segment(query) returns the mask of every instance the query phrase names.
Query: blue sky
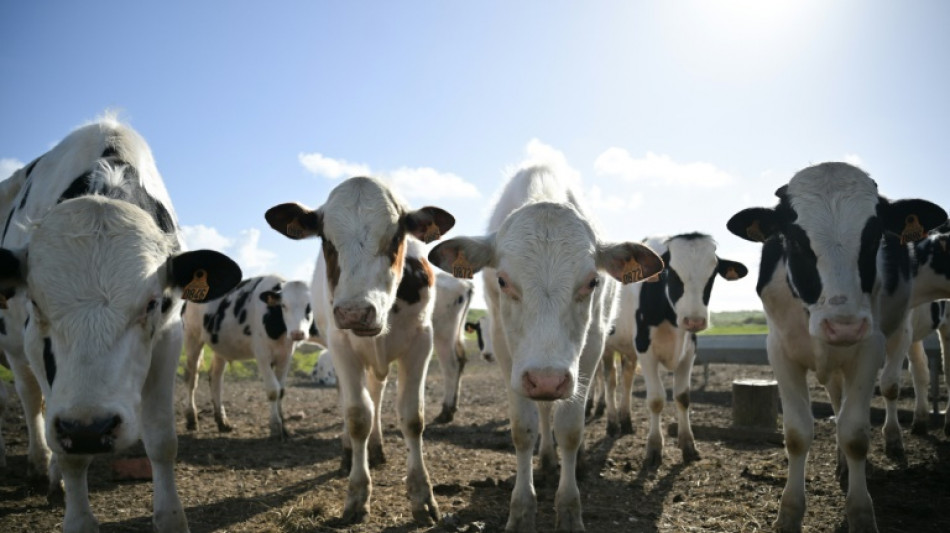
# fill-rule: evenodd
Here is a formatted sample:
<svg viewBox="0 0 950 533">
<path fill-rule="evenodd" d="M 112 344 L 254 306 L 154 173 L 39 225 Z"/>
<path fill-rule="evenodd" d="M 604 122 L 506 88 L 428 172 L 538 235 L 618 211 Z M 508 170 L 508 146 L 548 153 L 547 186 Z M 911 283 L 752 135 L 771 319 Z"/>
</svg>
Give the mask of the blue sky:
<svg viewBox="0 0 950 533">
<path fill-rule="evenodd" d="M 950 209 L 946 170 L 950 165 L 950 3 L 933 0 L 898 2 L 878 0 L 722 1 L 244 2 L 0 2 L 0 174 L 6 174 L 50 148 L 75 127 L 113 108 L 149 141 L 191 247 L 216 247 L 236 258 L 249 275 L 271 272 L 309 280 L 319 242 L 291 242 L 267 228 L 262 213 L 273 204 L 294 200 L 316 208 L 344 175 L 369 172 L 394 182 L 412 206 L 439 205 L 459 220 L 451 235 L 483 233 L 493 196 L 511 168 L 527 160 L 550 160 L 580 182 L 609 239 L 638 241 L 647 235 L 703 230 L 718 239 L 720 256 L 745 262 L 752 269 L 747 281 L 718 283 L 711 302 L 714 310 L 760 308 L 754 289 L 759 248 L 726 232 L 725 220 L 745 206 L 774 204 L 773 191 L 803 166 L 827 160 L 847 160 L 866 168 L 888 197 L 924 197 Z"/>
</svg>

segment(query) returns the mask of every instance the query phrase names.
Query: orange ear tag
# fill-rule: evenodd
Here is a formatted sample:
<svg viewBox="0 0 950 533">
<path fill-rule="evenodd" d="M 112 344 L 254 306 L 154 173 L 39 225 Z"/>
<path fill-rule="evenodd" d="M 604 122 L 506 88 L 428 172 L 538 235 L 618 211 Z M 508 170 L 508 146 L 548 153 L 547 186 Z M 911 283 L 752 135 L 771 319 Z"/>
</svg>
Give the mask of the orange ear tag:
<svg viewBox="0 0 950 533">
<path fill-rule="evenodd" d="M 305 235 L 305 230 L 296 218 L 286 225 L 285 231 L 286 235 L 292 238 L 297 239 L 303 238 Z"/>
<path fill-rule="evenodd" d="M 465 257 L 463 251 L 459 251 L 457 257 L 452 264 L 452 273 L 455 278 L 473 279 L 474 275 L 474 269 Z"/>
<path fill-rule="evenodd" d="M 636 259 L 630 258 L 625 262 L 622 273 L 621 279 L 622 283 L 627 284 L 641 281 L 645 278 L 642 267 Z"/>
<path fill-rule="evenodd" d="M 759 225 L 759 221 L 755 220 L 752 224 L 747 227 L 746 232 L 748 237 L 754 241 L 763 242 L 767 239 L 766 238 Z"/>
<path fill-rule="evenodd" d="M 921 240 L 925 235 L 925 231 L 918 218 L 916 215 L 910 214 L 905 220 L 905 226 L 901 234 L 901 244 L 905 244 L 909 242 L 915 242 Z"/>
<path fill-rule="evenodd" d="M 199 269 L 194 272 L 192 281 L 187 284 L 183 290 L 182 298 L 194 302 L 200 302 L 205 299 L 209 291 L 209 286 L 206 280 L 207 278 L 207 272 L 203 269 Z"/>
<path fill-rule="evenodd" d="M 423 237 L 423 241 L 427 244 L 440 239 L 442 235 L 438 226 L 434 222 L 430 222 Z"/>
</svg>

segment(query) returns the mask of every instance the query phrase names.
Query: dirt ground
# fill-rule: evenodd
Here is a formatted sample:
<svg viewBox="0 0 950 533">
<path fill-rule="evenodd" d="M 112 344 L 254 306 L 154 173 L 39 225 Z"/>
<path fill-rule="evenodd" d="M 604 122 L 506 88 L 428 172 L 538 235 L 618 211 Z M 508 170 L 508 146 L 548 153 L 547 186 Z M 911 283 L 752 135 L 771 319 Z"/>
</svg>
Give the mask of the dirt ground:
<svg viewBox="0 0 950 533">
<path fill-rule="evenodd" d="M 197 432 L 186 432 L 183 415 L 178 419 L 180 442 L 177 480 L 192 532 L 480 532 L 504 530 L 515 464 L 498 368 L 473 359 L 463 379 L 460 409 L 453 424 L 426 426 L 424 437 L 427 464 L 443 519 L 440 524 L 424 528 L 413 524 L 404 484 L 406 458 L 392 405 L 395 387 L 389 383 L 384 406 L 386 464 L 372 471 L 374 485 L 370 517 L 361 525 L 338 526 L 347 480 L 339 473 L 341 425 L 333 389 L 314 388 L 303 376 L 291 379 L 284 404 L 292 437 L 287 443 L 268 439 L 266 401 L 258 381 L 225 382 L 225 396 L 234 432 L 219 435 L 211 416 L 207 380 L 200 383 L 201 427 Z M 617 438 L 606 437 L 604 417 L 591 421 L 586 429 L 587 475 L 580 480 L 585 524 L 589 532 L 716 531 L 730 532 L 770 530 L 787 475 L 782 445 L 766 440 L 750 442 L 730 437 L 732 380 L 741 377 L 771 377 L 767 367 L 711 365 L 709 385 L 702 389 L 702 369 L 694 371 L 692 407 L 701 461 L 683 465 L 673 437 L 666 440 L 664 464 L 652 473 L 642 468 L 647 430 L 642 379 L 637 380 L 634 421 L 637 433 Z M 901 401 L 907 456 L 904 464 L 885 458 L 880 430 L 884 404 L 878 396 L 872 410 L 873 434 L 869 483 L 881 532 L 950 531 L 950 441 L 935 422 L 926 437 L 909 435 L 910 400 Z M 25 477 L 25 425 L 17 401 L 2 420 L 8 455 L 8 468 L 0 472 L 0 532 L 41 532 L 61 530 L 63 510 L 47 506 L 43 488 L 30 485 Z M 808 462 L 805 531 L 848 531 L 843 512 L 844 496 L 833 473 L 835 464 L 833 422 L 825 394 L 815 386 L 816 439 Z M 113 481 L 108 457 L 95 460 L 89 478 L 92 505 L 104 532 L 150 531 L 152 483 Z M 553 531 L 556 478 L 537 476 L 539 531 Z M 429 374 L 426 396 L 426 421 L 439 414 L 442 392 L 441 378 L 435 362 Z M 176 395 L 180 414 L 184 392 L 180 382 Z M 671 422 L 674 407 L 669 402 L 663 420 Z"/>
</svg>

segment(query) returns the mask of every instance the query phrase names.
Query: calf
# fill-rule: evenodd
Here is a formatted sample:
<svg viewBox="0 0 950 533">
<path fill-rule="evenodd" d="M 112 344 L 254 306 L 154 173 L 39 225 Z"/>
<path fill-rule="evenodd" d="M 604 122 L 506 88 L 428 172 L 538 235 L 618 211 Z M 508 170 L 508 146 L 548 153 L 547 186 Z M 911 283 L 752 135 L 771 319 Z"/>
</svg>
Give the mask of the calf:
<svg viewBox="0 0 950 533">
<path fill-rule="evenodd" d="M 333 366 L 333 362 L 332 357 L 329 352 L 324 351 L 319 357 L 311 372 L 311 378 L 317 386 L 326 387 L 337 386 L 337 379 L 335 370 Z"/>
<path fill-rule="evenodd" d="M 370 485 L 369 462 L 384 462 L 380 416 L 381 397 L 393 362 L 399 362 L 397 402 L 400 428 L 409 451 L 406 482 L 414 520 L 424 523 L 440 518 L 423 458 L 422 445 L 425 377 L 433 342 L 432 317 L 435 276 L 423 254 L 422 241 L 437 240 L 455 224 L 452 215 L 434 206 L 411 211 L 386 185 L 375 179 L 360 177 L 346 180 L 333 189 L 324 205 L 315 211 L 293 203 L 277 205 L 265 213 L 270 226 L 291 239 L 321 237 L 322 251 L 317 260 L 311 297 L 317 311 L 317 330 L 329 349 L 338 378 L 341 410 L 345 429 L 343 433 L 344 469 L 349 471 L 349 483 L 342 518 L 343 522 L 361 522 L 369 512 Z"/>
<path fill-rule="evenodd" d="M 930 374 L 927 358 L 923 345 L 923 340 L 935 331 L 939 336 L 943 360 L 943 366 L 946 382 L 950 384 L 950 306 L 946 299 L 918 305 L 912 309 L 910 318 L 911 344 L 908 353 L 909 367 L 912 378 L 916 401 L 912 429 L 913 434 L 923 435 L 927 433 L 929 425 L 929 412 L 928 391 L 931 379 L 939 380 L 939 376 Z M 950 410 L 947 410 L 944 427 L 944 434 L 950 436 Z"/>
<path fill-rule="evenodd" d="M 948 214 L 939 207 L 923 200 L 889 201 L 879 195 L 874 181 L 859 169 L 845 163 L 826 163 L 803 169 L 775 193 L 780 200 L 776 208 L 750 208 L 733 215 L 726 227 L 740 238 L 764 243 L 757 290 L 768 319 L 767 347 L 769 360 L 779 384 L 788 464 L 788 477 L 775 526 L 780 531 L 801 531 L 805 508 L 805 462 L 814 432 L 806 373 L 811 369 L 828 392 L 836 415 L 838 446 L 846 461 L 847 481 L 846 513 L 851 531 L 877 531 L 872 501 L 867 489 L 865 466 L 870 432 L 869 411 L 875 377 L 885 358 L 885 336 L 904 325 L 911 293 L 911 248 L 902 243 L 924 238 L 927 230 L 945 221 Z"/>
<path fill-rule="evenodd" d="M 256 359 L 264 385 L 265 393 L 271 405 L 270 424 L 270 436 L 282 439 L 287 437 L 281 406 L 285 390 L 284 385 L 296 346 L 306 337 L 312 322 L 309 287 L 302 281 L 287 281 L 275 274 L 246 279 L 231 291 L 218 299 L 202 304 L 187 305 L 183 316 L 185 336 L 185 352 L 187 356 L 185 379 L 189 394 L 187 425 L 189 430 L 197 430 L 197 410 L 195 399 L 199 368 L 205 343 L 210 345 L 214 355 L 210 370 L 210 381 L 215 420 L 220 432 L 232 431 L 221 400 L 222 377 L 226 363 L 238 360 Z"/>
<path fill-rule="evenodd" d="M 23 183 L 5 222 L 0 251 L 0 287 L 5 295 L 0 313 L 0 347 L 6 353 L 16 377 L 30 431 L 30 461 L 35 469 L 48 468 L 53 490 L 57 490 L 60 472 L 65 490 L 64 531 L 98 531 L 98 525 L 89 505 L 86 474 L 93 455 L 121 450 L 142 438 L 152 467 L 154 483 L 154 529 L 164 532 L 187 531 L 188 526 L 175 484 L 173 468 L 177 451 L 172 390 L 183 338 L 179 312 L 181 298 L 198 301 L 219 296 L 240 281 L 240 268 L 224 255 L 209 251 L 182 252 L 178 224 L 147 144 L 137 133 L 111 118 L 77 129 L 51 150 L 9 178 Z M 45 421 L 39 405 L 45 400 Z"/>
<path fill-rule="evenodd" d="M 491 316 L 487 313 L 474 322 L 465 322 L 465 329 L 466 333 L 475 334 L 477 343 L 482 359 L 487 362 L 494 362 L 494 351 L 491 339 Z"/>
<path fill-rule="evenodd" d="M 432 319 L 434 339 L 434 351 L 439 358 L 444 387 L 444 397 L 440 414 L 434 419 L 433 423 L 447 423 L 452 421 L 457 410 L 461 376 L 467 360 L 461 334 L 474 291 L 474 284 L 470 281 L 457 279 L 443 272 L 438 272 L 436 276 L 436 293 Z"/>
<path fill-rule="evenodd" d="M 554 434 L 560 447 L 561 471 L 556 500 L 557 531 L 584 531 L 580 495 L 576 482 L 575 463 L 583 440 L 584 406 L 590 378 L 601 356 L 607 331 L 613 318 L 617 281 L 631 283 L 651 276 L 662 270 L 662 260 L 644 245 L 633 243 L 604 243 L 570 189 L 545 167 L 533 167 L 520 170 L 507 184 L 492 212 L 488 236 L 459 237 L 437 245 L 428 256 L 433 263 L 458 277 L 471 278 L 475 271 L 483 271 L 486 298 L 493 321 L 491 335 L 505 380 L 513 438 L 518 464 L 506 530 L 511 531 L 535 531 L 536 501 L 532 477 L 532 453 L 539 430 L 539 406 L 541 435 L 548 435 L 552 407 L 554 411 Z M 550 462 L 553 445 L 548 437 L 542 444 L 542 459 Z"/>
</svg>

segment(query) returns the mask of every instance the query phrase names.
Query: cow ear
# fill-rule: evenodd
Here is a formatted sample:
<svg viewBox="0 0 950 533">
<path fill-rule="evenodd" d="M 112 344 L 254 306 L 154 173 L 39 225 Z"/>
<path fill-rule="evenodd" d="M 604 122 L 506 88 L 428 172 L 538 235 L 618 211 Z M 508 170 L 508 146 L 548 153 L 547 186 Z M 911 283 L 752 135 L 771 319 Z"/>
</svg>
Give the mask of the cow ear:
<svg viewBox="0 0 950 533">
<path fill-rule="evenodd" d="M 260 300 L 265 303 L 269 307 L 281 306 L 282 301 L 280 292 L 270 291 L 263 291 L 259 296 Z"/>
<path fill-rule="evenodd" d="M 942 208 L 928 201 L 919 199 L 908 199 L 889 202 L 882 198 L 879 204 L 878 212 L 881 217 L 885 231 L 891 232 L 901 236 L 902 243 L 919 241 L 926 237 L 927 233 L 947 221 L 947 212 Z"/>
<path fill-rule="evenodd" d="M 313 237 L 322 237 L 322 213 L 319 209 L 315 211 L 297 203 L 283 203 L 268 209 L 265 214 L 265 219 L 273 229 L 291 239 L 298 240 Z"/>
<path fill-rule="evenodd" d="M 631 242 L 602 245 L 598 246 L 596 261 L 597 267 L 605 271 L 613 277 L 624 284 L 633 283 L 646 280 L 661 272 L 664 268 L 664 262 L 652 249 L 645 245 Z"/>
<path fill-rule="evenodd" d="M 470 334 L 475 332 L 477 324 L 470 322 L 466 322 L 465 325 L 465 332 Z"/>
<path fill-rule="evenodd" d="M 717 272 L 720 276 L 729 281 L 739 280 L 748 274 L 748 270 L 746 266 L 739 262 L 716 257 L 718 258 Z"/>
<path fill-rule="evenodd" d="M 495 233 L 484 237 L 457 237 L 441 243 L 431 250 L 428 256 L 429 262 L 457 278 L 472 279 L 475 273 L 486 267 L 494 266 L 494 243 Z"/>
<path fill-rule="evenodd" d="M 438 240 L 455 225 L 455 218 L 449 213 L 441 208 L 428 206 L 408 213 L 404 218 L 404 223 L 407 231 L 418 239 L 428 244 L 433 241 Z"/>
<path fill-rule="evenodd" d="M 732 216 L 727 223 L 728 230 L 739 237 L 754 242 L 764 242 L 773 235 L 778 232 L 779 227 L 778 220 L 778 215 L 774 209 L 757 207 L 746 209 Z"/>
<path fill-rule="evenodd" d="M 233 260 L 221 253 L 209 250 L 198 250 L 178 254 L 171 257 L 165 262 L 165 286 L 179 288 L 183 291 L 182 298 L 194 302 L 201 302 L 222 296 L 233 288 L 241 281 L 242 275 L 241 269 Z"/>
</svg>

